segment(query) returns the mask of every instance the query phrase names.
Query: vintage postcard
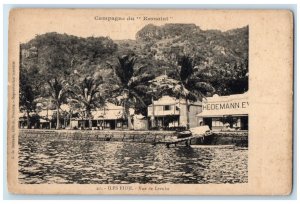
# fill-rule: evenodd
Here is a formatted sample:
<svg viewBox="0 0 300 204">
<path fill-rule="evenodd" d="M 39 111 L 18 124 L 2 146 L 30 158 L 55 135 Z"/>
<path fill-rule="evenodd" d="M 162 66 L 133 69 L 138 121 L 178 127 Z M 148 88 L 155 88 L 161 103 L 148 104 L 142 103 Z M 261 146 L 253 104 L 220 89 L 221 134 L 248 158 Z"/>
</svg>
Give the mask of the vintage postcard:
<svg viewBox="0 0 300 204">
<path fill-rule="evenodd" d="M 288 195 L 292 189 L 293 65 L 293 14 L 287 10 L 237 10 L 91 9 L 12 9 L 9 18 L 9 100 L 7 152 L 8 189 L 11 193 L 22 194 L 120 194 L 143 195 Z"/>
</svg>

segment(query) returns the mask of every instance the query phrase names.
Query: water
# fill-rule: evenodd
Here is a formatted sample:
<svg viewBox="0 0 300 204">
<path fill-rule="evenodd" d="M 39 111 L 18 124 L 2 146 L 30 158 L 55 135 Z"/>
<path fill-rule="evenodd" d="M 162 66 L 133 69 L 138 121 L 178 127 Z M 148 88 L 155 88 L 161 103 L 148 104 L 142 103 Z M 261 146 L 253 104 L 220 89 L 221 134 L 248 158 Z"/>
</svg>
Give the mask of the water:
<svg viewBox="0 0 300 204">
<path fill-rule="evenodd" d="M 117 184 L 140 183 L 214 183 L 243 183 L 248 182 L 248 173 L 247 169 L 248 155 L 248 149 L 234 146 L 212 146 L 208 147 L 198 146 L 187 147 L 181 146 L 174 148 L 167 148 L 163 145 L 152 146 L 151 144 L 143 143 L 115 142 L 72 140 L 59 140 L 31 137 L 23 138 L 21 137 L 19 141 L 19 182 L 26 184 L 55 183 L 64 184 Z"/>
</svg>

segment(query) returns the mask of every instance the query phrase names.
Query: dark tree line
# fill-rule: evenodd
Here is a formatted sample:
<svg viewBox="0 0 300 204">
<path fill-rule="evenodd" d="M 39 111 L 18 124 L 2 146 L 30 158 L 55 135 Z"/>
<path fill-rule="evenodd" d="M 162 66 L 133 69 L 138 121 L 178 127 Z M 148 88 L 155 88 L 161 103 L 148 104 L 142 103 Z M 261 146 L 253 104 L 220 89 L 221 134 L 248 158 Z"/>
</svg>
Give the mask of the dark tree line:
<svg viewBox="0 0 300 204">
<path fill-rule="evenodd" d="M 169 78 L 173 80 L 168 89 L 162 89 L 165 87 L 156 87 L 156 97 L 168 94 L 185 100 L 188 108 L 188 101 L 194 101 L 199 100 L 214 93 L 225 94 L 241 93 L 248 90 L 248 62 L 236 62 L 232 64 L 225 63 L 222 67 L 204 67 L 198 66 L 198 59 L 196 55 L 189 55 L 178 53 L 167 62 L 160 63 L 152 58 L 148 59 L 133 51 L 120 49 L 111 39 L 102 37 L 81 38 L 64 34 L 48 33 L 37 36 L 32 40 L 20 46 L 20 110 L 27 112 L 27 121 L 29 125 L 30 113 L 40 109 L 50 108 L 56 110 L 56 129 L 60 128 L 61 105 L 66 104 L 70 105 L 72 112 L 77 111 L 82 118 L 88 119 L 91 127 L 91 111 L 104 105 L 106 101 L 122 104 L 124 108 L 124 116 L 128 121 L 128 127 L 132 127 L 129 108 L 134 108 L 138 113 L 147 114 L 147 106 L 151 104 L 152 89 L 151 82 L 165 71 Z M 161 73 L 152 71 L 157 70 L 157 66 L 161 66 Z M 38 107 L 37 104 L 43 105 Z"/>
</svg>

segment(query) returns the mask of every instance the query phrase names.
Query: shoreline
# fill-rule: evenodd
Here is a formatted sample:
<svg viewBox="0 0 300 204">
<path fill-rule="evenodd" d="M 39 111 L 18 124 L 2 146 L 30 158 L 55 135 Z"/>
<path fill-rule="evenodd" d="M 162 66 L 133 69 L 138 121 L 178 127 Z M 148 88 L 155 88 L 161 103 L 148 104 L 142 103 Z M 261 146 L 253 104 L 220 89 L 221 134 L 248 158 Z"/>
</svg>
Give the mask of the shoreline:
<svg viewBox="0 0 300 204">
<path fill-rule="evenodd" d="M 35 136 L 41 138 L 51 139 L 66 140 L 76 140 L 99 141 L 115 142 L 113 141 L 127 142 L 154 143 L 165 142 L 167 137 L 175 136 L 176 132 L 174 131 L 165 131 L 149 130 L 145 131 L 127 130 L 100 130 L 102 131 L 94 130 L 60 130 L 38 129 L 19 129 L 20 136 L 25 138 Z M 198 137 L 191 139 L 191 145 L 229 145 L 248 146 L 248 132 L 239 132 L 213 132 L 213 134 L 209 136 L 202 137 Z"/>
</svg>

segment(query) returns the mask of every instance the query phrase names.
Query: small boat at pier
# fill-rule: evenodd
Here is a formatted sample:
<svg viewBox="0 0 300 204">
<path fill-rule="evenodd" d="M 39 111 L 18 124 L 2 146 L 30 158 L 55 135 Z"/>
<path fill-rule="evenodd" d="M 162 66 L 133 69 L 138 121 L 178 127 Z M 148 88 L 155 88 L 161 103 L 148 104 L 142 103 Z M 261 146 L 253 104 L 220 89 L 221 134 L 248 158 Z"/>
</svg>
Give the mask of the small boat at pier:
<svg viewBox="0 0 300 204">
<path fill-rule="evenodd" d="M 190 146 L 191 144 L 191 140 L 194 139 L 199 139 L 202 141 L 206 141 L 204 140 L 213 134 L 208 126 L 198 126 L 200 127 L 191 128 L 191 129 L 179 132 L 177 132 L 175 136 L 170 136 L 166 138 L 162 141 L 154 142 L 153 145 L 160 144 L 164 144 L 168 147 L 173 144 L 175 146 L 180 143 L 185 143 L 186 146 Z"/>
<path fill-rule="evenodd" d="M 212 135 L 212 132 L 208 126 L 201 126 L 197 127 L 191 128 L 190 129 L 185 131 L 179 132 L 177 134 L 177 138 L 183 138 L 192 136 L 195 137 L 204 137 Z"/>
</svg>

